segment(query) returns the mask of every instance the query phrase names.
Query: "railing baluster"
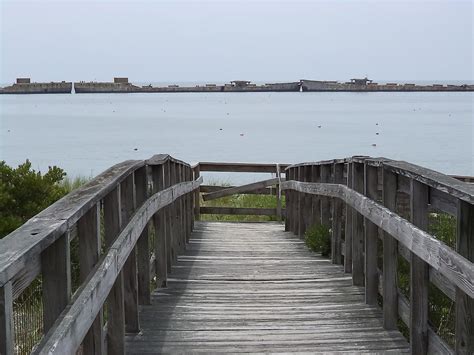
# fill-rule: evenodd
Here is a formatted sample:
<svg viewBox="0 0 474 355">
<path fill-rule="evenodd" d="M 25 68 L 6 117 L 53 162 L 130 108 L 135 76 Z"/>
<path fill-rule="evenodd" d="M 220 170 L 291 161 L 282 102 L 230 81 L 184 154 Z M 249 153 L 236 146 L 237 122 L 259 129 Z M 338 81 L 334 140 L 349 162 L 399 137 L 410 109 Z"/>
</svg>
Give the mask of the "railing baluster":
<svg viewBox="0 0 474 355">
<path fill-rule="evenodd" d="M 298 192 L 297 214 L 296 216 L 297 220 L 297 234 L 300 239 L 302 239 L 304 234 L 304 194 L 300 192 Z M 297 180 L 300 181 L 304 181 L 304 175 L 303 168 L 302 166 L 298 166 L 296 170 L 297 172 Z"/>
<path fill-rule="evenodd" d="M 280 186 L 278 183 L 276 186 L 276 206 L 277 220 L 280 221 L 282 220 L 282 213 L 281 194 Z M 281 175 L 280 168 L 278 164 L 276 164 L 276 170 L 275 177 L 281 180 Z"/>
<path fill-rule="evenodd" d="M 70 250 L 69 233 L 67 232 L 60 237 L 41 254 L 42 285 L 43 295 L 43 327 L 45 334 L 50 329 L 59 315 L 65 308 L 69 302 L 71 294 Z"/>
<path fill-rule="evenodd" d="M 384 328 L 390 330 L 397 329 L 398 313 L 398 301 L 397 278 L 398 250 L 398 241 L 385 231 L 383 234 L 383 311 L 384 315 L 383 320 L 384 324 Z M 397 179 L 397 175 L 383 168 L 382 175 L 382 193 L 383 205 L 392 211 L 396 211 Z"/>
<path fill-rule="evenodd" d="M 413 354 L 427 354 L 428 339 L 427 335 L 428 329 L 428 298 L 429 276 L 429 265 L 413 253 L 411 253 L 410 270 L 410 340 L 411 350 Z M 412 223 L 423 230 L 427 230 L 428 224 L 428 216 L 429 190 L 428 186 L 411 179 L 410 211 L 410 215 Z"/>
<path fill-rule="evenodd" d="M 169 226 L 167 222 L 166 213 L 167 208 L 166 207 L 155 214 L 153 220 L 155 232 L 155 264 L 156 284 L 158 288 L 162 287 L 166 287 L 167 277 L 167 260 L 168 256 L 167 251 L 167 235 Z M 155 193 L 163 190 L 165 185 L 164 178 L 165 166 L 163 164 L 155 166 L 152 166 L 153 193 Z"/>
<path fill-rule="evenodd" d="M 366 218 L 365 221 L 365 278 L 365 300 L 367 304 L 373 305 L 377 304 L 378 286 L 377 255 L 378 232 L 378 228 L 376 225 Z M 364 186 L 364 195 L 377 202 L 378 196 L 378 169 L 367 164 L 364 164 L 365 170 L 364 175 L 365 179 Z"/>
<path fill-rule="evenodd" d="M 341 248 L 342 232 L 342 224 L 343 202 L 339 199 L 333 199 L 332 210 L 332 227 L 331 250 L 331 259 L 334 264 L 341 264 L 342 262 Z M 333 182 L 337 184 L 344 184 L 344 164 L 338 163 L 333 163 Z"/>
<path fill-rule="evenodd" d="M 3 285 L 0 289 L 0 354 L 9 355 L 14 355 L 14 330 L 13 307 L 12 281 L 10 281 Z"/>
<path fill-rule="evenodd" d="M 151 277 L 150 266 L 150 253 L 149 226 L 148 224 L 141 234 L 137 242 L 137 260 L 138 282 L 138 303 L 141 305 L 147 305 L 151 303 L 150 286 Z M 135 171 L 136 206 L 137 208 L 141 207 L 148 197 L 148 181 L 147 166 L 143 166 L 143 167 Z M 157 258 L 156 254 L 154 258 Z"/>
<path fill-rule="evenodd" d="M 124 297 L 123 296 L 123 271 L 121 271 L 118 276 L 111 290 L 107 299 L 107 354 L 125 354 L 125 349 L 124 343 L 125 331 Z M 104 198 L 104 217 L 105 237 L 106 247 L 110 247 L 120 232 L 122 223 L 121 221 L 120 200 L 120 184 Z"/>
<path fill-rule="evenodd" d="M 80 276 L 80 282 L 83 283 L 88 278 L 89 274 L 93 269 L 99 260 L 101 248 L 100 223 L 100 205 L 96 204 L 86 212 L 84 216 L 80 218 L 77 224 L 77 234 L 79 250 Z M 82 343 L 82 352 L 85 354 L 101 354 L 105 353 L 103 338 L 103 311 L 101 310 L 97 316 L 85 337 Z"/>
<path fill-rule="evenodd" d="M 173 257 L 173 247 L 172 243 L 173 239 L 173 215 L 172 211 L 173 211 L 172 205 L 165 207 L 166 232 L 165 236 L 166 244 L 166 251 L 167 256 L 166 258 L 167 264 L 167 268 L 168 274 L 171 270 Z M 164 187 L 165 189 L 171 186 L 171 171 L 172 163 L 168 160 L 164 166 Z"/>
<path fill-rule="evenodd" d="M 200 221 L 200 189 L 197 189 L 194 194 L 194 219 L 198 221 L 199 219 Z M 200 167 L 198 163 L 194 168 L 193 170 L 194 176 L 194 180 L 198 179 L 200 176 Z"/>
<path fill-rule="evenodd" d="M 320 197 L 321 211 L 321 224 L 330 227 L 331 223 L 330 219 L 331 215 L 330 198 L 326 197 Z M 320 167 L 320 183 L 329 183 L 331 180 L 331 165 L 326 164 L 322 164 Z"/>
<path fill-rule="evenodd" d="M 303 209 L 302 213 L 303 217 L 303 236 L 306 231 L 309 228 L 313 225 L 313 221 L 312 200 L 312 196 L 308 194 L 303 194 Z M 302 167 L 303 181 L 307 182 L 311 182 L 312 165 L 306 165 Z"/>
<path fill-rule="evenodd" d="M 344 270 L 347 274 L 352 272 L 352 231 L 353 227 L 352 224 L 353 210 L 350 206 L 346 205 L 345 222 L 345 226 L 344 233 L 345 237 L 344 254 Z M 352 188 L 352 163 L 347 163 L 347 183 L 346 183 L 349 188 Z"/>
<path fill-rule="evenodd" d="M 456 288 L 456 325 L 455 323 L 456 341 L 455 348 L 457 354 L 474 354 L 474 299 L 471 298 L 458 288 Z M 469 261 L 474 262 L 474 206 L 459 199 L 457 213 L 457 231 L 456 248 L 458 253 L 468 259 Z"/>
<path fill-rule="evenodd" d="M 319 196 L 315 195 L 313 195 L 312 209 L 313 211 L 313 218 L 314 224 L 318 225 L 321 224 L 321 200 Z M 314 165 L 312 168 L 312 181 L 318 183 L 322 182 L 321 181 L 321 169 L 319 165 Z"/>
<path fill-rule="evenodd" d="M 293 191 L 287 191 L 289 197 L 288 198 L 287 205 L 286 210 L 287 208 L 287 218 L 289 218 L 289 231 L 295 234 L 296 228 L 295 218 L 296 212 L 296 206 L 295 202 L 297 197 L 296 198 L 296 193 Z M 289 168 L 287 171 L 287 175 L 286 179 L 289 180 L 296 180 L 295 177 L 295 168 Z"/>
<path fill-rule="evenodd" d="M 178 241 L 179 237 L 178 230 L 178 220 L 177 201 L 175 200 L 172 204 L 170 208 L 171 214 L 171 254 L 172 258 L 171 260 L 172 264 L 176 264 L 179 249 L 179 245 Z M 173 162 L 170 162 L 170 186 L 176 185 L 177 181 L 177 164 Z"/>
<path fill-rule="evenodd" d="M 364 286 L 364 259 L 363 255 L 364 247 L 364 217 L 353 209 L 352 218 L 352 268 L 353 284 L 357 286 Z M 364 164 L 356 162 L 352 162 L 352 188 L 359 193 L 364 193 Z"/>
</svg>

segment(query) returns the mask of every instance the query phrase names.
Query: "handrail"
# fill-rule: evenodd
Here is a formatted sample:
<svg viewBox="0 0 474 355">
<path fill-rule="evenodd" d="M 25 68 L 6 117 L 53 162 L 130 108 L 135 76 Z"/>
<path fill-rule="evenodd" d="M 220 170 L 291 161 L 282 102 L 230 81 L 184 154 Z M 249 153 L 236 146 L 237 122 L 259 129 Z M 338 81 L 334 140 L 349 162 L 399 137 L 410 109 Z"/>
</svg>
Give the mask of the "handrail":
<svg viewBox="0 0 474 355">
<path fill-rule="evenodd" d="M 39 345 L 35 354 L 73 354 L 79 346 L 103 305 L 118 275 L 123 267 L 146 225 L 151 220 L 155 213 L 167 206 L 171 205 L 175 200 L 197 189 L 203 181 L 202 176 L 195 181 L 179 183 L 156 193 L 143 203 L 124 228 L 101 261 L 88 281 L 77 294 L 71 306 L 67 308 L 56 321 L 55 325 Z"/>
<path fill-rule="evenodd" d="M 376 225 L 391 235 L 424 261 L 445 276 L 472 298 L 474 298 L 474 264 L 454 251 L 443 243 L 401 217 L 394 212 L 348 187 L 344 185 L 325 183 L 308 183 L 291 180 L 281 183 L 282 190 L 291 190 L 304 193 L 338 198 L 342 200 Z"/>
<path fill-rule="evenodd" d="M 51 245 L 75 223 L 96 203 L 104 197 L 119 183 L 134 171 L 144 165 L 144 161 L 128 160 L 113 166 L 89 182 L 59 200 L 38 214 L 7 236 L 0 240 L 0 287 L 10 280 L 33 258 Z"/>
</svg>

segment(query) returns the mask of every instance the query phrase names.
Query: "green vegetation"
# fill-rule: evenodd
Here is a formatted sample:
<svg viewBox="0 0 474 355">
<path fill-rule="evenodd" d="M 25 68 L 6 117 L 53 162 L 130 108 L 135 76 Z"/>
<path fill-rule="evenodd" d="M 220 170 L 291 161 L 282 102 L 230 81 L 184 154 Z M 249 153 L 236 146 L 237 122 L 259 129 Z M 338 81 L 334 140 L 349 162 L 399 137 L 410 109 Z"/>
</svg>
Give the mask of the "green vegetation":
<svg viewBox="0 0 474 355">
<path fill-rule="evenodd" d="M 331 238 L 330 229 L 327 225 L 317 224 L 312 226 L 307 229 L 304 235 L 305 239 L 305 242 L 309 249 L 313 251 L 321 253 L 322 256 L 328 257 L 331 253 Z"/>
</svg>

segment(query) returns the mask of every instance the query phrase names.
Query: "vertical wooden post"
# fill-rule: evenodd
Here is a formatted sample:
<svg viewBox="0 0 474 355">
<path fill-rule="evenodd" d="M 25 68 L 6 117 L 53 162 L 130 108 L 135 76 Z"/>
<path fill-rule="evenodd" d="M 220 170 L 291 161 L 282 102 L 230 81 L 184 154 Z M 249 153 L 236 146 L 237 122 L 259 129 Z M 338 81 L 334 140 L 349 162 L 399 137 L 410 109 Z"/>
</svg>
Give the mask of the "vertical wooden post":
<svg viewBox="0 0 474 355">
<path fill-rule="evenodd" d="M 303 238 L 305 229 L 304 226 L 304 217 L 303 219 L 304 211 L 304 194 L 300 192 L 298 192 L 298 206 L 297 211 L 298 229 L 297 234 L 301 240 Z M 302 181 L 304 181 L 304 177 L 303 166 L 298 166 L 297 169 L 297 180 L 301 182 Z"/>
<path fill-rule="evenodd" d="M 193 229 L 193 221 L 194 217 L 193 208 L 193 193 L 189 193 L 188 195 L 187 193 L 188 205 L 188 239 L 188 243 L 191 236 Z M 191 167 L 187 167 L 187 181 L 192 182 L 193 178 L 193 175 Z"/>
<path fill-rule="evenodd" d="M 43 325 L 45 335 L 52 326 L 60 314 L 65 308 L 69 302 L 71 294 L 70 252 L 69 233 L 67 232 L 60 237 L 41 254 L 41 259 L 43 303 Z"/>
<path fill-rule="evenodd" d="M 107 299 L 107 325 L 107 354 L 125 354 L 125 349 L 124 343 L 125 331 L 124 300 L 123 297 L 123 271 L 121 271 L 118 276 L 111 290 Z M 121 229 L 122 222 L 121 221 L 120 184 L 104 198 L 104 219 L 105 239 L 106 247 L 110 247 L 119 234 Z"/>
<path fill-rule="evenodd" d="M 304 231 L 308 230 L 307 229 L 312 227 L 314 223 L 314 218 L 312 202 L 312 195 L 310 194 L 304 194 L 303 210 L 304 224 Z M 307 165 L 303 167 L 304 181 L 307 182 L 311 182 L 312 180 L 312 165 Z"/>
<path fill-rule="evenodd" d="M 321 200 L 319 196 L 317 195 L 312 195 L 312 204 L 313 218 L 313 222 L 316 226 L 321 224 Z M 313 165 L 312 170 L 312 182 L 319 183 L 321 182 L 321 169 L 320 165 Z"/>
<path fill-rule="evenodd" d="M 286 209 L 285 216 L 285 231 L 291 231 L 291 193 L 289 190 L 285 190 L 285 211 Z M 285 172 L 285 181 L 289 181 L 290 179 L 290 169 L 286 169 Z"/>
<path fill-rule="evenodd" d="M 149 237 L 149 225 L 146 225 L 137 242 L 137 259 L 138 281 L 138 303 L 141 305 L 147 305 L 151 303 L 150 286 L 151 277 L 150 266 L 150 249 L 151 249 Z M 145 166 L 135 171 L 136 205 L 139 209 L 148 198 L 148 181 L 147 166 Z"/>
<path fill-rule="evenodd" d="M 456 344 L 455 346 L 457 354 L 474 354 L 474 300 L 467 295 L 460 289 L 456 287 Z M 459 200 L 457 212 L 457 237 L 456 244 L 458 253 L 470 261 L 474 263 L 474 206 L 464 201 Z"/>
<path fill-rule="evenodd" d="M 179 247 L 178 241 L 179 237 L 178 230 L 178 217 L 177 202 L 176 200 L 170 205 L 171 215 L 171 254 L 172 258 L 171 260 L 172 264 L 176 263 Z M 170 186 L 176 185 L 177 181 L 177 164 L 171 161 L 170 166 Z"/>
<path fill-rule="evenodd" d="M 198 221 L 200 220 L 200 189 L 197 189 L 194 194 L 194 219 Z M 198 163 L 194 168 L 194 180 L 197 180 L 200 176 L 200 166 Z"/>
<path fill-rule="evenodd" d="M 342 234 L 342 223 L 343 201 L 339 199 L 334 199 L 332 206 L 332 227 L 331 250 L 331 259 L 334 264 L 341 264 L 342 262 L 341 246 Z M 333 163 L 333 182 L 336 184 L 344 184 L 344 164 L 338 163 Z"/>
<path fill-rule="evenodd" d="M 281 193 L 280 184 L 277 184 L 276 187 L 276 206 L 277 220 L 280 221 L 282 220 L 282 214 L 281 197 Z M 276 164 L 276 178 L 280 179 L 281 181 L 281 175 L 280 168 L 279 164 Z"/>
<path fill-rule="evenodd" d="M 128 333 L 137 333 L 140 331 L 138 310 L 138 283 L 137 272 L 136 249 L 136 245 L 132 250 L 123 268 L 124 292 L 125 326 L 125 331 Z M 134 174 L 130 174 L 121 184 L 121 200 L 122 228 L 128 223 L 135 209 L 136 203 L 134 180 Z"/>
<path fill-rule="evenodd" d="M 352 218 L 352 268 L 353 284 L 357 286 L 364 286 L 364 259 L 363 255 L 364 247 L 364 217 L 353 209 Z M 352 162 L 352 188 L 359 193 L 364 193 L 364 164 Z"/>
<path fill-rule="evenodd" d="M 156 213 L 153 218 L 155 233 L 155 264 L 156 284 L 158 288 L 166 286 L 167 278 L 167 240 L 166 238 L 168 225 L 165 212 L 167 208 L 163 208 Z M 152 167 L 153 192 L 155 193 L 164 190 L 164 165 L 157 165 Z"/>
<path fill-rule="evenodd" d="M 331 223 L 330 218 L 331 214 L 330 201 L 330 197 L 320 197 L 321 209 L 321 224 L 330 227 Z M 320 171 L 321 183 L 331 183 L 331 165 L 326 164 L 322 164 L 320 167 Z"/>
<path fill-rule="evenodd" d="M 14 355 L 14 330 L 13 309 L 13 305 L 12 282 L 10 281 L 0 287 L 0 354 L 9 355 Z"/>
<path fill-rule="evenodd" d="M 352 272 L 352 222 L 353 209 L 350 206 L 346 204 L 345 223 L 345 228 L 344 263 L 344 270 L 347 274 Z M 347 186 L 352 189 L 352 163 L 347 163 Z"/>
<path fill-rule="evenodd" d="M 79 249 L 80 277 L 80 282 L 83 283 L 87 278 L 99 260 L 101 248 L 100 223 L 100 206 L 96 204 L 80 218 L 77 224 L 77 234 Z M 82 343 L 82 350 L 84 354 L 102 354 L 106 352 L 103 346 L 103 311 L 100 310 L 84 339 Z"/>
<path fill-rule="evenodd" d="M 182 197 L 178 197 L 175 202 L 176 214 L 176 233 L 177 231 L 176 239 L 177 245 L 175 257 L 176 256 L 175 262 L 177 259 L 178 255 L 184 253 L 183 236 L 183 226 L 182 219 L 183 215 L 182 210 Z M 176 175 L 176 179 L 175 183 L 180 183 L 182 178 L 182 165 L 179 163 L 175 163 Z"/>
<path fill-rule="evenodd" d="M 428 327 L 428 298 L 429 276 L 429 265 L 413 253 L 411 253 L 410 274 L 410 340 L 411 350 L 413 354 L 427 354 L 428 339 L 427 335 Z M 410 210 L 411 208 L 411 220 L 413 224 L 423 230 L 427 230 L 428 224 L 428 216 L 429 190 L 428 186 L 411 179 Z"/>
<path fill-rule="evenodd" d="M 390 330 L 397 329 L 398 311 L 397 269 L 398 257 L 398 241 L 385 231 L 383 234 L 383 318 L 384 328 Z M 397 181 L 397 174 L 382 168 L 382 193 L 383 205 L 392 211 L 396 211 Z"/>
<path fill-rule="evenodd" d="M 296 193 L 293 191 L 289 190 L 288 193 L 289 199 L 287 203 L 287 218 L 289 218 L 289 231 L 290 231 L 295 234 L 296 232 L 296 224 L 295 220 L 296 212 L 296 199 L 297 201 Z M 290 167 L 287 171 L 287 180 L 296 180 L 295 177 L 295 169 Z"/>
<path fill-rule="evenodd" d="M 172 262 L 173 258 L 172 251 L 173 245 L 172 247 L 173 233 L 172 229 L 173 225 L 173 212 L 172 205 L 168 205 L 164 210 L 165 211 L 166 227 L 165 232 L 166 230 L 165 238 L 166 252 L 167 270 L 168 274 L 171 270 Z M 172 166 L 169 160 L 164 164 L 164 188 L 166 189 L 171 186 L 171 168 Z"/>
<path fill-rule="evenodd" d="M 377 304 L 378 286 L 377 254 L 378 228 L 376 225 L 366 218 L 365 221 L 365 259 L 365 300 L 367 304 L 373 305 Z M 365 169 L 364 176 L 364 195 L 377 202 L 378 194 L 378 169 L 365 163 L 364 165 Z"/>
</svg>

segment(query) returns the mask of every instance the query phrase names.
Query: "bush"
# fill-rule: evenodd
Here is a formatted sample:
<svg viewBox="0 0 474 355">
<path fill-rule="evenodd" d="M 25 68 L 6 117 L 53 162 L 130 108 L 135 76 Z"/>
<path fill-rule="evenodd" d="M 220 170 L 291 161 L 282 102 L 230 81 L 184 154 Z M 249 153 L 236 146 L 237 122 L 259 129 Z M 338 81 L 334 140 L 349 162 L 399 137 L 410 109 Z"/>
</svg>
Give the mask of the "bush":
<svg viewBox="0 0 474 355">
<path fill-rule="evenodd" d="M 304 235 L 305 239 L 305 242 L 309 249 L 316 252 L 320 252 L 322 256 L 329 256 L 331 252 L 331 238 L 329 226 L 318 224 L 307 229 Z"/>
<path fill-rule="evenodd" d="M 0 161 L 0 238 L 2 238 L 20 226 L 28 220 L 66 194 L 67 192 L 65 188 L 59 184 L 66 174 L 63 170 L 55 166 L 49 168 L 47 173 L 43 175 L 31 168 L 31 162 L 28 160 L 16 168 L 9 167 L 4 161 Z"/>
</svg>

